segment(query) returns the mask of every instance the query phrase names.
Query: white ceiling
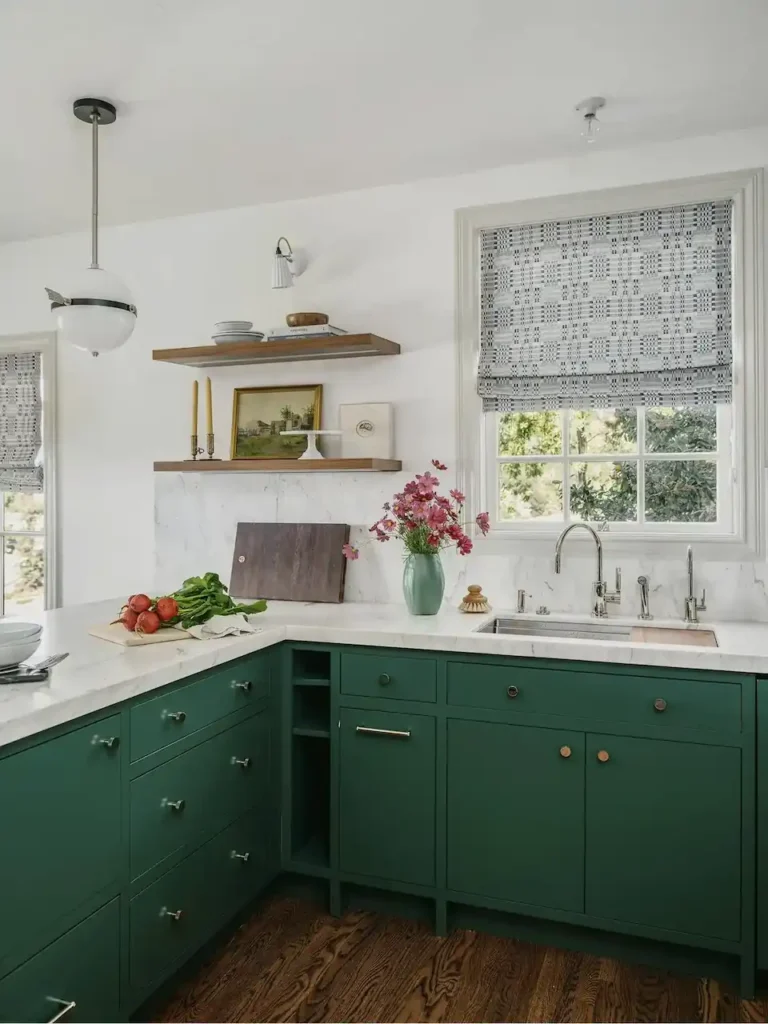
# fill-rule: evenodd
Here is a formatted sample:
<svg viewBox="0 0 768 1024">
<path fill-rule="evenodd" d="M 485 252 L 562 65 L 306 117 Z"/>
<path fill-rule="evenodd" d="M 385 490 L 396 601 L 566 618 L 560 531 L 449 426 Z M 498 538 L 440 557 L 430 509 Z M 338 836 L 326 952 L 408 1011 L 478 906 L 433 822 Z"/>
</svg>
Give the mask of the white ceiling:
<svg viewBox="0 0 768 1024">
<path fill-rule="evenodd" d="M 608 97 L 599 147 L 614 147 L 768 123 L 765 65 L 768 34 L 768 0 L 118 0 L 0 0 L 0 92 L 4 97 L 0 141 L 0 241 L 88 228 L 89 129 L 71 115 L 71 101 L 80 95 L 104 96 L 119 105 L 118 123 L 102 132 L 102 215 L 106 222 L 122 222 L 320 194 L 582 152 L 575 102 L 595 92 Z"/>
</svg>

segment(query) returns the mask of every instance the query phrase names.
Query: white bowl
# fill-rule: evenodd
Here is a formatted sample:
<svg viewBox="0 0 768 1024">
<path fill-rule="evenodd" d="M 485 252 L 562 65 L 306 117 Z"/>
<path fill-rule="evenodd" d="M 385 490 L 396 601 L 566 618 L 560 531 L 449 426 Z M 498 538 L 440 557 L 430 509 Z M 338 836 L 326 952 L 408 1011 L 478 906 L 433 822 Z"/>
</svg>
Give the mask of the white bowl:
<svg viewBox="0 0 768 1024">
<path fill-rule="evenodd" d="M 42 626 L 38 623 L 34 623 L 10 617 L 6 618 L 0 618 L 0 646 L 7 644 L 38 637 L 42 631 Z"/>
<path fill-rule="evenodd" d="M 215 323 L 214 327 L 217 332 L 224 332 L 234 330 L 243 331 L 247 331 L 251 329 L 253 325 L 251 321 L 224 321 Z"/>
<path fill-rule="evenodd" d="M 0 669 L 12 667 L 18 665 L 27 660 L 36 652 L 41 642 L 41 636 L 39 635 L 30 639 L 22 640 L 15 643 L 8 643 L 0 646 Z"/>
</svg>

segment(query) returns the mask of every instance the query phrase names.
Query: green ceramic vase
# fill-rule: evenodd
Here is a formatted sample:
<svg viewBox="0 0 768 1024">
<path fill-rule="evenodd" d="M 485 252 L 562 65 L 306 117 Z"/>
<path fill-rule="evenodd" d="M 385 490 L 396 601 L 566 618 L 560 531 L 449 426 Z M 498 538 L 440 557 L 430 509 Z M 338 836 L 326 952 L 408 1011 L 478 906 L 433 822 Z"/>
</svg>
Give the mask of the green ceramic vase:
<svg viewBox="0 0 768 1024">
<path fill-rule="evenodd" d="M 434 615 L 439 611 L 443 599 L 445 584 L 443 569 L 439 555 L 409 554 L 406 558 L 403 579 L 403 588 L 406 604 L 411 614 L 418 615 Z"/>
</svg>

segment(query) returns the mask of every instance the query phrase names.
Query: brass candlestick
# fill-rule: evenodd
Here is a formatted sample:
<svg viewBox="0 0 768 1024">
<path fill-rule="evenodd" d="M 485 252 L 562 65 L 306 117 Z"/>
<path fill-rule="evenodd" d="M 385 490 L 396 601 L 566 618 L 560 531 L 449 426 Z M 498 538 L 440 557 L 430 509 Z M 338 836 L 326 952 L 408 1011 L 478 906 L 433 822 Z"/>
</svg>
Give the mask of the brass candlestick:
<svg viewBox="0 0 768 1024">
<path fill-rule="evenodd" d="M 207 449 L 208 459 L 214 461 L 220 461 L 219 459 L 215 459 L 213 454 L 215 449 L 214 438 L 214 433 L 207 433 L 206 438 L 207 443 L 206 445 Z"/>
<path fill-rule="evenodd" d="M 191 459 L 184 461 L 197 461 L 198 455 L 202 455 L 205 450 L 198 446 L 198 435 L 195 433 L 191 435 Z"/>
</svg>

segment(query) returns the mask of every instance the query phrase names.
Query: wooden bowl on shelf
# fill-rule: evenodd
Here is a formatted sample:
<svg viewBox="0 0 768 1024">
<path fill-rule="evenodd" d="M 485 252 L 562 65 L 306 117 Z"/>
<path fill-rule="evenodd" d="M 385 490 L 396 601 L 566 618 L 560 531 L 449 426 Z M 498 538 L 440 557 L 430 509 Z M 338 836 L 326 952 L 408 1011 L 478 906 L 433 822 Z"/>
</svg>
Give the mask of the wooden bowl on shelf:
<svg viewBox="0 0 768 1024">
<path fill-rule="evenodd" d="M 299 312 L 286 315 L 286 321 L 287 325 L 292 328 L 297 327 L 306 327 L 324 325 L 328 323 L 329 319 L 328 315 L 322 313 L 312 312 Z"/>
</svg>

